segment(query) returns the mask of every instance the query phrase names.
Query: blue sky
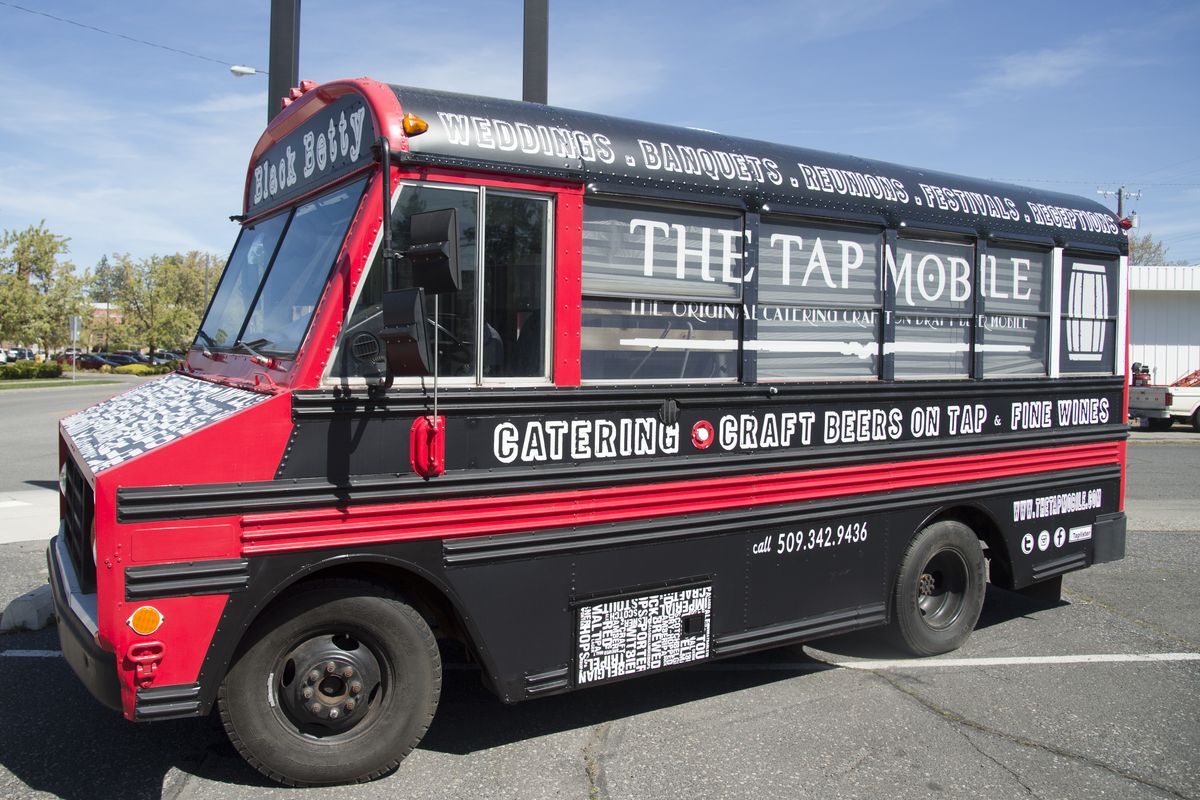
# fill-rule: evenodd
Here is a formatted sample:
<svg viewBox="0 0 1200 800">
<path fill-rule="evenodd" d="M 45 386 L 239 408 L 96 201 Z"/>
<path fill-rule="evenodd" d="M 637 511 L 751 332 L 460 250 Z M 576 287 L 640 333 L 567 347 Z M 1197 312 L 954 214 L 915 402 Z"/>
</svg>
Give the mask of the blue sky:
<svg viewBox="0 0 1200 800">
<path fill-rule="evenodd" d="M 929 0 L 800 0 L 735 4 L 702 0 L 587 3 L 553 0 L 550 12 L 550 103 L 558 105 L 840 152 L 1098 198 L 1096 188 L 1143 190 L 1126 208 L 1140 215 L 1141 229 L 1169 246 L 1169 257 L 1200 265 L 1200 5 L 1192 2 L 1088 0 L 988 3 Z M 49 229 L 71 238 L 71 260 L 88 269 L 105 253 L 126 252 L 138 257 L 197 248 L 226 255 L 237 231 L 226 217 L 238 212 L 247 161 L 266 120 L 266 77 L 232 77 L 226 64 L 268 65 L 269 1 L 83 3 L 76 0 L 0 0 L 0 228 L 16 229 L 45 220 Z M 521 94 L 521 0 L 438 3 L 305 0 L 301 17 L 300 77 L 319 81 L 365 75 L 389 82 L 513 98 Z M 215 63 L 87 30 L 13 8 L 14 4 L 204 56 Z"/>
</svg>

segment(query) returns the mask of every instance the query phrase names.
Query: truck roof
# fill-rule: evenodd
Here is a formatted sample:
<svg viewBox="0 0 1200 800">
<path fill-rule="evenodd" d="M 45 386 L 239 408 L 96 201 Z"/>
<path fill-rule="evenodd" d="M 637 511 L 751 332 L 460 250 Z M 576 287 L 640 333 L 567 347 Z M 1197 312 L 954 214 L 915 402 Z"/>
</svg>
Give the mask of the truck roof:
<svg viewBox="0 0 1200 800">
<path fill-rule="evenodd" d="M 1126 251 L 1127 239 L 1112 211 L 1091 199 L 851 156 L 730 136 L 717 132 L 643 122 L 539 104 L 392 85 L 391 89 L 404 112 L 415 114 L 429 124 L 429 131 L 407 139 L 408 158 L 426 163 L 481 169 L 492 169 L 580 181 L 596 193 L 633 194 L 740 206 L 753 210 L 859 218 L 896 227 L 961 229 L 963 233 Z"/>
<path fill-rule="evenodd" d="M 307 193 L 315 182 L 328 183 L 371 162 L 370 145 L 386 136 L 398 162 L 563 180 L 583 184 L 589 192 L 728 206 L 754 212 L 826 217 L 919 231 L 926 230 L 1127 254 L 1127 238 L 1110 209 L 1087 198 L 846 155 L 539 104 L 379 83 L 366 77 L 317 85 L 306 82 L 263 134 L 252 156 L 246 190 L 246 216 L 254 217 Z M 424 132 L 406 135 L 402 119 L 410 113 L 429 126 Z"/>
</svg>

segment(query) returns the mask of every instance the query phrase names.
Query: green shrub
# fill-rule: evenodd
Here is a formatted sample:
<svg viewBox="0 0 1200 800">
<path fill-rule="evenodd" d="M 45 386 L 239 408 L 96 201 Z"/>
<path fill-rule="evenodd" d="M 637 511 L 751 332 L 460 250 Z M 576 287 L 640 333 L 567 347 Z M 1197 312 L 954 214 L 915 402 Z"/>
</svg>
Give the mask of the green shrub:
<svg viewBox="0 0 1200 800">
<path fill-rule="evenodd" d="M 0 369 L 0 379 L 13 380 L 31 379 L 35 377 L 38 365 L 34 362 L 30 361 L 17 361 L 6 365 Z"/>
<path fill-rule="evenodd" d="M 62 366 L 52 362 L 39 363 L 32 361 L 19 361 L 0 367 L 0 380 L 24 380 L 38 378 L 53 378 L 60 377 L 62 373 Z"/>
<path fill-rule="evenodd" d="M 112 370 L 115 374 L 121 374 L 143 376 L 165 374 L 174 371 L 174 366 L 170 365 L 151 365 L 139 363 L 119 366 Z"/>
</svg>

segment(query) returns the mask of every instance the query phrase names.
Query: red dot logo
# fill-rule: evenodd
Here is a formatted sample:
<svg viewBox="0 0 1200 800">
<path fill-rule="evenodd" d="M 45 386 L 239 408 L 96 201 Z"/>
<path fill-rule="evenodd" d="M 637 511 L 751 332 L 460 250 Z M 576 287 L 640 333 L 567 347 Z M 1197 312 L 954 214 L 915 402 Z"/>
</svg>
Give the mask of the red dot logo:
<svg viewBox="0 0 1200 800">
<path fill-rule="evenodd" d="M 697 449 L 704 450 L 711 446 L 715 438 L 714 428 L 709 422 L 702 420 L 694 424 L 692 431 L 692 440 L 693 444 Z"/>
</svg>

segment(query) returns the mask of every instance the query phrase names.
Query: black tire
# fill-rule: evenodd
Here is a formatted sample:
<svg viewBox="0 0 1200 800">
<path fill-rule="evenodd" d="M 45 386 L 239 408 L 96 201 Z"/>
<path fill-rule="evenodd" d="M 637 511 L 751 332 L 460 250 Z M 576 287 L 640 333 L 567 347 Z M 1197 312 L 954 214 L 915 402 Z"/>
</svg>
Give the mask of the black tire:
<svg viewBox="0 0 1200 800">
<path fill-rule="evenodd" d="M 1174 420 L 1169 417 L 1165 418 L 1149 418 L 1148 423 L 1149 430 L 1160 431 L 1169 430 L 1172 426 Z"/>
<path fill-rule="evenodd" d="M 1193 414 L 1191 418 L 1191 423 L 1193 428 L 1196 432 L 1200 432 L 1200 408 L 1198 408 Z"/>
<path fill-rule="evenodd" d="M 364 782 L 391 773 L 423 737 L 437 707 L 441 685 L 441 661 L 436 641 L 424 619 L 410 606 L 371 583 L 332 580 L 307 583 L 272 607 L 256 625 L 219 689 L 220 716 L 230 740 L 246 761 L 272 780 L 295 786 Z"/>
<path fill-rule="evenodd" d="M 974 628 L 982 608 L 986 583 L 986 566 L 979 540 L 971 529 L 957 521 L 941 521 L 924 528 L 912 540 L 901 562 L 894 589 L 889 636 L 896 645 L 916 656 L 930 656 L 955 650 L 965 642 Z"/>
</svg>

